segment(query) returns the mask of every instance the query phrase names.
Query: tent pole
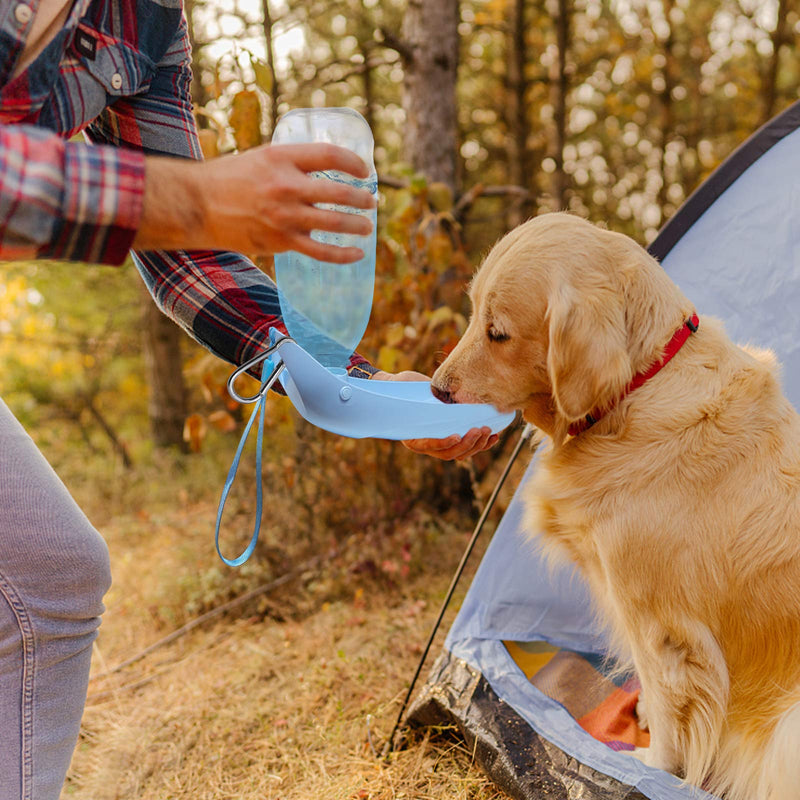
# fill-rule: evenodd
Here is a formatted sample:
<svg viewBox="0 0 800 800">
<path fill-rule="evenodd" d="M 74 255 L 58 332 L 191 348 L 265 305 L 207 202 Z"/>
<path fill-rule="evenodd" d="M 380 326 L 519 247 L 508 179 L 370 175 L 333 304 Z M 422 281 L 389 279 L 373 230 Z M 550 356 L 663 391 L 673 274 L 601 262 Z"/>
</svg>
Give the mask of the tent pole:
<svg viewBox="0 0 800 800">
<path fill-rule="evenodd" d="M 535 429 L 530 423 L 526 423 L 512 453 L 485 506 L 452 579 L 446 595 L 430 634 L 391 733 L 384 747 L 381 755 L 384 759 L 388 758 L 394 748 L 394 740 L 422 669 L 449 604 L 483 527 L 506 480 L 524 444 L 531 436 Z"/>
</svg>

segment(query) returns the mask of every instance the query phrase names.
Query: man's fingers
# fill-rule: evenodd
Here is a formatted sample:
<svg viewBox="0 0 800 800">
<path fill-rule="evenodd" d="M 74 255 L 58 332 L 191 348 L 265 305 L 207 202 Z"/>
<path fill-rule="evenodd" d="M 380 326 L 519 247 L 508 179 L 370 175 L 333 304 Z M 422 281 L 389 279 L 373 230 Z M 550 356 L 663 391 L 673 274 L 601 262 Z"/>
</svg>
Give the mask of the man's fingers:
<svg viewBox="0 0 800 800">
<path fill-rule="evenodd" d="M 478 453 L 483 451 L 494 445 L 498 441 L 499 437 L 495 434 L 489 434 L 491 435 L 482 436 L 469 451 L 455 458 L 458 460 L 464 460 L 473 456 Z"/>
<path fill-rule="evenodd" d="M 470 431 L 464 438 L 461 443 L 460 452 L 453 457 L 457 460 L 463 460 L 484 449 L 488 440 L 491 435 L 490 429 L 486 428 Z"/>
<path fill-rule="evenodd" d="M 331 210 L 318 209 L 311 207 L 305 207 L 297 215 L 292 227 L 304 231 L 314 230 L 353 234 L 361 236 L 367 236 L 372 232 L 373 226 L 371 221 L 364 215 Z"/>
<path fill-rule="evenodd" d="M 449 448 L 438 450 L 428 448 L 420 444 L 421 440 L 407 440 L 402 442 L 407 448 L 418 454 L 430 456 L 442 460 L 454 460 L 461 454 L 461 448 L 457 445 Z"/>
<path fill-rule="evenodd" d="M 330 263 L 344 264 L 353 263 L 364 258 L 364 253 L 361 249 L 354 247 L 342 247 L 318 242 L 307 235 L 297 233 L 286 236 L 289 247 L 287 248 L 306 255 L 319 261 Z"/>
<path fill-rule="evenodd" d="M 301 199 L 310 204 L 328 204 L 368 210 L 374 210 L 377 202 L 375 196 L 368 190 L 364 188 L 357 188 L 351 185 L 324 178 L 308 178 L 302 185 L 299 192 Z"/>
<path fill-rule="evenodd" d="M 407 440 L 402 443 L 409 449 L 417 453 L 427 455 L 444 460 L 463 460 L 493 445 L 499 438 L 496 434 L 492 434 L 488 426 L 478 429 L 472 429 L 462 437 L 455 435 L 442 439 L 425 439 Z"/>
<path fill-rule="evenodd" d="M 446 452 L 454 448 L 459 446 L 462 440 L 457 434 L 455 434 L 443 439 L 437 439 L 427 438 L 407 440 L 402 443 L 416 452 L 433 454 Z"/>
<path fill-rule="evenodd" d="M 363 160 L 349 149 L 326 143 L 312 143 L 308 144 L 284 145 L 272 145 L 272 149 L 284 151 L 279 155 L 285 155 L 300 169 L 306 172 L 333 170 L 345 172 L 359 178 L 367 178 L 369 174 L 369 169 Z"/>
<path fill-rule="evenodd" d="M 430 381 L 429 377 L 419 372 L 408 370 L 397 373 L 391 373 L 380 371 L 372 376 L 372 380 L 394 381 L 403 382 L 413 382 Z M 418 440 L 421 441 L 442 441 L 429 439 L 430 440 Z"/>
</svg>

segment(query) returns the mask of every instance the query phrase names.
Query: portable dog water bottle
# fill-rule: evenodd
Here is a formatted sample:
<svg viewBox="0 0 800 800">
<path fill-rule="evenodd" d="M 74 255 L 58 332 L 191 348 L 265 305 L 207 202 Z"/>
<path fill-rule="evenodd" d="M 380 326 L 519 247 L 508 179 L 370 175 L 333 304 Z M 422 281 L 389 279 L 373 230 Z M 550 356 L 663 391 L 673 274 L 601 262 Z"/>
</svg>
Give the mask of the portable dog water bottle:
<svg viewBox="0 0 800 800">
<path fill-rule="evenodd" d="M 443 438 L 452 434 L 463 435 L 472 428 L 487 426 L 497 433 L 513 421 L 514 414 L 502 414 L 488 404 L 444 404 L 432 395 L 428 381 L 404 382 L 368 380 L 348 377 L 344 369 L 367 328 L 374 290 L 377 212 L 342 209 L 368 215 L 374 226 L 369 236 L 314 231 L 311 235 L 319 241 L 362 248 L 365 257 L 353 265 L 329 264 L 295 252 L 275 255 L 276 275 L 282 314 L 290 337 L 283 338 L 273 329 L 270 349 L 236 370 L 227 384 L 232 395 L 241 402 L 257 402 L 278 378 L 299 413 L 308 421 L 328 431 L 354 438 L 370 437 L 392 439 Z M 377 195 L 377 177 L 373 162 L 373 138 L 366 120 L 357 112 L 347 107 L 291 110 L 278 121 L 273 138 L 273 144 L 327 142 L 352 149 L 370 168 L 370 176 L 362 181 L 339 172 L 317 173 L 318 177 L 365 187 Z M 251 398 L 241 398 L 234 389 L 236 377 L 268 358 L 275 369 L 263 382 L 261 391 Z"/>
<path fill-rule="evenodd" d="M 269 348 L 237 369 L 228 379 L 228 391 L 239 402 L 257 404 L 244 432 L 226 481 L 218 509 L 216 532 L 217 551 L 226 564 L 237 566 L 248 559 L 257 541 L 263 503 L 261 478 L 256 481 L 256 521 L 250 543 L 239 557 L 229 560 L 219 551 L 219 534 L 223 509 L 249 432 L 258 417 L 256 475 L 260 477 L 265 404 L 268 390 L 278 379 L 297 411 L 310 423 L 331 432 L 356 439 L 369 437 L 399 440 L 446 437 L 453 434 L 463 435 L 473 428 L 489 427 L 494 434 L 512 423 L 515 414 L 501 413 L 489 404 L 443 404 L 431 393 L 429 380 L 404 382 L 350 378 L 345 369 L 366 328 L 371 312 L 375 273 L 377 212 L 352 209 L 341 210 L 368 215 L 374 225 L 371 235 L 362 236 L 314 231 L 312 237 L 323 242 L 362 248 L 365 256 L 353 265 L 327 264 L 295 252 L 275 255 L 276 276 L 282 315 L 289 337 L 271 329 Z M 373 136 L 361 114 L 346 108 L 292 110 L 280 119 L 273 135 L 273 144 L 327 142 L 352 149 L 371 169 L 366 181 L 338 172 L 317 173 L 315 177 L 366 187 L 377 196 L 377 177 L 373 162 Z M 251 397 L 241 397 L 234 388 L 237 377 L 261 364 L 261 389 Z"/>
</svg>

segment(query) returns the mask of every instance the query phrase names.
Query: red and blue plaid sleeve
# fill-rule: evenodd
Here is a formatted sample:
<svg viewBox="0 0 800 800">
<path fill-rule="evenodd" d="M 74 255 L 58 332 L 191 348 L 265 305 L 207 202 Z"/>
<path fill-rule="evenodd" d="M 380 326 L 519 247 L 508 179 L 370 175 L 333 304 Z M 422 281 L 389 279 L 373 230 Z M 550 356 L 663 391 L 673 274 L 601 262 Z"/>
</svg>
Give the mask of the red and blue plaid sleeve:
<svg viewBox="0 0 800 800">
<path fill-rule="evenodd" d="M 192 337 L 221 358 L 239 365 L 268 347 L 270 328 L 276 327 L 285 334 L 276 287 L 269 277 L 244 256 L 230 252 L 204 251 L 134 252 L 134 262 L 159 307 Z M 190 89 L 191 80 L 189 43 L 184 19 L 176 39 L 161 61 L 147 92 L 120 100 L 106 110 L 87 130 L 87 135 L 96 142 L 143 150 L 147 154 L 171 155 L 197 159 L 202 158 L 191 104 Z M 354 354 L 349 364 L 354 375 L 369 377 L 377 371 L 360 355 Z"/>
<path fill-rule="evenodd" d="M 141 219 L 144 179 L 144 154 L 110 147 L 89 148 L 79 143 L 66 142 L 53 133 L 30 125 L 0 125 L 0 258 L 9 260 L 41 257 L 119 264 L 124 261 Z"/>
</svg>

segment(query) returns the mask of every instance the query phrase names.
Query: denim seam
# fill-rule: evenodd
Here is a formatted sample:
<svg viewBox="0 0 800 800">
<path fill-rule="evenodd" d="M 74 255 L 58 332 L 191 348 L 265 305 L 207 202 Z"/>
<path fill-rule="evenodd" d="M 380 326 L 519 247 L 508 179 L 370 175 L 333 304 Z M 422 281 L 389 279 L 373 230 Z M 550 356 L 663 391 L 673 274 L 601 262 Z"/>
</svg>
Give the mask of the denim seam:
<svg viewBox="0 0 800 800">
<path fill-rule="evenodd" d="M 0 593 L 14 612 L 21 635 L 23 660 L 22 671 L 22 751 L 21 800 L 31 800 L 33 788 L 33 756 L 31 748 L 33 736 L 33 711 L 35 642 L 33 628 L 29 616 L 21 599 L 4 575 L 0 572 Z"/>
</svg>

